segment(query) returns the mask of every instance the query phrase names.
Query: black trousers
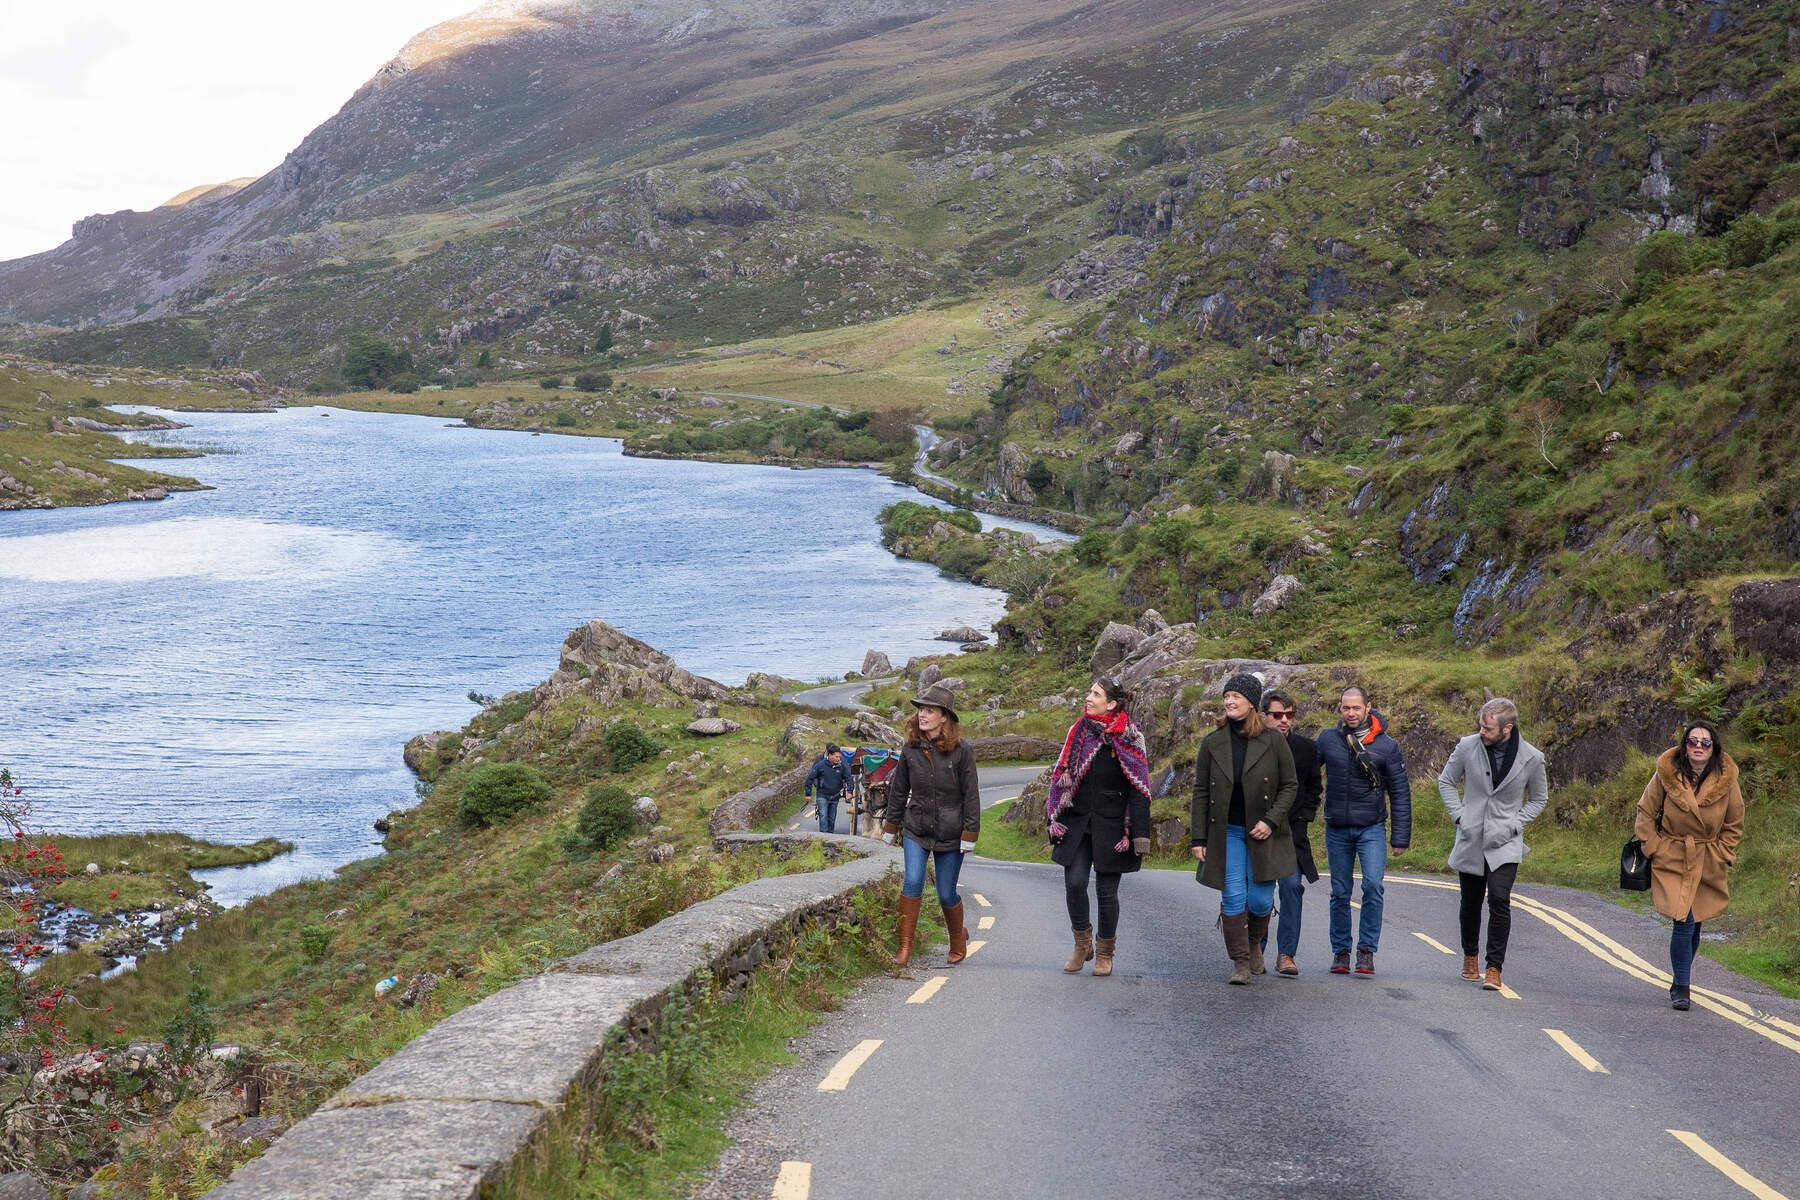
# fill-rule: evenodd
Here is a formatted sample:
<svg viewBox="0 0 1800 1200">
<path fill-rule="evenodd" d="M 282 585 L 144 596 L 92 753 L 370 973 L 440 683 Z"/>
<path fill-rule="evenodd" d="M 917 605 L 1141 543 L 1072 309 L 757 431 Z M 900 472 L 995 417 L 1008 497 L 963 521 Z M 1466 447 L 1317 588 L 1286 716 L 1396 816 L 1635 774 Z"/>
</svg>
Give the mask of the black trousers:
<svg viewBox="0 0 1800 1200">
<path fill-rule="evenodd" d="M 1071 860 L 1065 868 L 1065 897 L 1072 930 L 1081 931 L 1090 928 L 1088 888 L 1088 877 L 1093 868 L 1093 846 L 1091 834 L 1084 832 Z M 1099 915 L 1097 937 L 1115 938 L 1120 910 L 1118 892 L 1121 874 L 1116 872 L 1095 872 Z"/>
<path fill-rule="evenodd" d="M 1465 956 L 1478 956 L 1480 949 L 1480 923 L 1483 900 L 1488 904 L 1488 918 L 1486 966 L 1498 969 L 1503 967 L 1511 920 L 1511 892 L 1516 880 L 1518 863 L 1508 863 L 1477 874 L 1459 872 L 1461 898 L 1460 917 L 1462 948 Z"/>
</svg>

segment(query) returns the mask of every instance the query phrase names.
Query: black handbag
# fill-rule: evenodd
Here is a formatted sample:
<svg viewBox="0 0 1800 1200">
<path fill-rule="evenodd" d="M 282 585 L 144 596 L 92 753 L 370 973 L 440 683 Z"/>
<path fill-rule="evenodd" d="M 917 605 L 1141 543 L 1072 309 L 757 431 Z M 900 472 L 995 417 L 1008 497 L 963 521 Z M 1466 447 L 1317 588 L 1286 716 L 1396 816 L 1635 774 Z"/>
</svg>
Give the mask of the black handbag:
<svg viewBox="0 0 1800 1200">
<path fill-rule="evenodd" d="M 1623 846 L 1620 858 L 1619 887 L 1623 890 L 1641 892 L 1651 889 L 1651 857 L 1645 853 L 1641 839 L 1632 836 Z"/>
<path fill-rule="evenodd" d="M 1620 862 L 1619 887 L 1623 890 L 1641 892 L 1651 890 L 1652 859 L 1644 850 L 1642 840 L 1634 836 L 1625 843 L 1621 851 Z M 1656 823 L 1657 833 L 1661 834 L 1663 810 L 1659 807 Z"/>
</svg>

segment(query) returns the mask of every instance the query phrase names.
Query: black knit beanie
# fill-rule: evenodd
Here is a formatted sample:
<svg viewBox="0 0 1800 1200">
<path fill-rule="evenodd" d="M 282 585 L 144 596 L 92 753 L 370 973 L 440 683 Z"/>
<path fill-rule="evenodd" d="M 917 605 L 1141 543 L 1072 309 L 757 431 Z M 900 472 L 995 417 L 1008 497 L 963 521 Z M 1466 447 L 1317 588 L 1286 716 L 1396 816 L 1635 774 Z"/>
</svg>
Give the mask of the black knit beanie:
<svg viewBox="0 0 1800 1200">
<path fill-rule="evenodd" d="M 1221 692 L 1238 692 L 1248 700 L 1253 708 L 1260 709 L 1263 690 L 1263 685 L 1256 675 L 1247 672 L 1234 675 L 1225 681 Z"/>
</svg>

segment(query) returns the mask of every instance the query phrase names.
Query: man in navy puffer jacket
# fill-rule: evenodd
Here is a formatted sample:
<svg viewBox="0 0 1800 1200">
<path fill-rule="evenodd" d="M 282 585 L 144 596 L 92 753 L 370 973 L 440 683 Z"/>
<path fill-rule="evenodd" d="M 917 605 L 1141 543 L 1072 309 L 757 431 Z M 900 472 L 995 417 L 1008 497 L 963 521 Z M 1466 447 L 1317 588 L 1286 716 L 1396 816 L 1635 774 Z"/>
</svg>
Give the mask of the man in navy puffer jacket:
<svg viewBox="0 0 1800 1200">
<path fill-rule="evenodd" d="M 1317 739 L 1318 754 L 1326 773 L 1324 808 L 1326 845 L 1331 879 L 1330 932 L 1333 954 L 1332 974 L 1349 974 L 1351 942 L 1350 899 L 1355 862 L 1360 859 L 1363 883 L 1355 972 L 1372 976 L 1381 930 L 1390 805 L 1392 814 L 1391 843 L 1394 854 L 1401 854 L 1410 846 L 1411 820 L 1410 787 L 1400 746 L 1384 731 L 1385 721 L 1370 705 L 1365 691 L 1351 686 L 1340 695 L 1340 723 L 1321 732 Z"/>
</svg>

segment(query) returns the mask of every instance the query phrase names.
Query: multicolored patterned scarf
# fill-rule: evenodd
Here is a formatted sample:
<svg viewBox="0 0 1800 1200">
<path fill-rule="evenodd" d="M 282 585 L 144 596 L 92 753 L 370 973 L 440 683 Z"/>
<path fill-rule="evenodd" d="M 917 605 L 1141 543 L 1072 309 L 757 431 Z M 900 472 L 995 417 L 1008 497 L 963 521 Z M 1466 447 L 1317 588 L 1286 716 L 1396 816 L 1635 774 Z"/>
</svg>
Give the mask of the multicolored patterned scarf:
<svg viewBox="0 0 1800 1200">
<path fill-rule="evenodd" d="M 1110 745 L 1127 779 L 1147 799 L 1153 799 L 1149 775 L 1146 742 L 1141 731 L 1124 711 L 1118 711 L 1104 722 L 1084 715 L 1072 726 L 1051 777 L 1046 807 L 1050 838 L 1060 840 L 1068 830 L 1057 818 L 1066 809 L 1072 806 L 1079 785 L 1100 749 Z M 1128 853 L 1133 838 L 1128 805 L 1123 836 L 1113 849 Z"/>
</svg>

